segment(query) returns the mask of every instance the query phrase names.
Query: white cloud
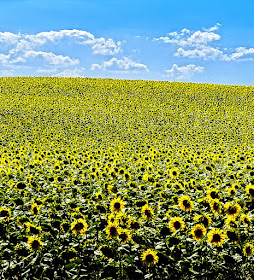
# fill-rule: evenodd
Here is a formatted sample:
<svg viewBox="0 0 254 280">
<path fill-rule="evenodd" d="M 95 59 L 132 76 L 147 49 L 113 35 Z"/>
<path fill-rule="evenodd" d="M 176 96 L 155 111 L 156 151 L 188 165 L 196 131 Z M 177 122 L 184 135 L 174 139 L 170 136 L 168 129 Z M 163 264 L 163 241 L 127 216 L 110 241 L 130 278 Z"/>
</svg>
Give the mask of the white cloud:
<svg viewBox="0 0 254 280">
<path fill-rule="evenodd" d="M 91 69 L 92 70 L 97 70 L 95 69 L 102 70 L 110 70 L 114 71 L 121 70 L 130 70 L 128 71 L 136 70 L 141 71 L 139 70 L 144 70 L 148 72 L 148 69 L 146 65 L 141 63 L 134 62 L 134 61 L 127 57 L 125 57 L 122 59 L 118 59 L 115 57 L 107 61 L 103 62 L 100 66 L 100 64 L 92 64 Z"/>
<path fill-rule="evenodd" d="M 212 32 L 218 30 L 221 25 L 222 24 L 218 23 L 216 25 L 212 27 L 207 29 L 205 28 L 202 29 L 209 32 Z"/>
<path fill-rule="evenodd" d="M 174 56 L 181 57 L 198 58 L 205 59 L 203 60 L 211 59 L 215 60 L 216 58 L 220 58 L 223 56 L 223 52 L 216 48 L 215 48 L 208 46 L 199 46 L 198 48 L 185 50 L 186 49 L 181 48 L 178 48 L 176 52 L 175 51 Z"/>
<path fill-rule="evenodd" d="M 120 41 L 116 42 L 112 38 L 106 39 L 102 37 L 96 38 L 92 33 L 82 30 L 72 29 L 74 30 L 66 30 L 54 31 L 42 32 L 35 34 L 16 34 L 8 32 L 0 33 L 0 43 L 10 43 L 16 46 L 12 49 L 12 53 L 29 50 L 33 50 L 44 45 L 48 43 L 53 44 L 63 42 L 64 39 L 68 39 L 75 44 L 88 45 L 91 47 L 93 54 L 112 55 L 122 52 Z"/>
<path fill-rule="evenodd" d="M 166 70 L 164 71 L 168 74 L 165 76 L 171 77 L 169 78 L 183 79 L 187 79 L 194 75 L 196 73 L 201 73 L 204 71 L 204 67 L 193 65 L 195 64 L 191 64 L 184 66 L 178 66 L 177 64 L 173 64 L 172 68 L 168 70 Z"/>
<path fill-rule="evenodd" d="M 55 75 L 52 76 L 59 77 L 85 77 L 82 75 L 85 69 L 86 68 L 76 68 L 74 69 L 66 69 L 63 71 Z"/>
<path fill-rule="evenodd" d="M 30 50 L 29 51 L 25 51 L 21 59 L 23 58 L 26 62 L 26 59 L 40 57 L 44 58 L 49 64 L 56 65 L 74 65 L 79 64 L 79 59 L 73 59 L 68 56 L 58 55 L 55 54 L 51 52 L 47 52 Z"/>
<path fill-rule="evenodd" d="M 248 49 L 245 47 L 238 47 L 234 53 L 230 54 L 224 54 L 222 60 L 227 61 L 245 60 L 253 60 L 254 48 L 250 48 Z"/>
<path fill-rule="evenodd" d="M 219 34 L 212 32 L 217 30 L 218 26 L 216 24 L 216 28 L 214 27 L 210 28 L 205 31 L 200 31 L 200 30 L 193 32 L 185 28 L 179 33 L 176 31 L 168 33 L 166 37 L 161 37 L 152 39 L 155 41 L 163 41 L 164 43 L 168 43 L 178 45 L 184 47 L 196 47 L 202 45 L 206 45 L 211 42 L 219 40 L 221 38 Z"/>
</svg>

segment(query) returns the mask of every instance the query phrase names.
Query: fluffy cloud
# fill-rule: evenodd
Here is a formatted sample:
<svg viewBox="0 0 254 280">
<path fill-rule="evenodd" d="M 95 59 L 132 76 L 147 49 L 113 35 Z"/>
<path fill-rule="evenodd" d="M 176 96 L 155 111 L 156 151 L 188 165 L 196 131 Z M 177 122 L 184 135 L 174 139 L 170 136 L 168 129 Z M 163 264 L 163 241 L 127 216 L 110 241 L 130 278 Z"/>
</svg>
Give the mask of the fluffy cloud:
<svg viewBox="0 0 254 280">
<path fill-rule="evenodd" d="M 172 68 L 168 70 L 166 70 L 164 71 L 168 74 L 166 76 L 171 78 L 175 78 L 180 80 L 183 79 L 187 79 L 194 75 L 196 73 L 201 73 L 204 71 L 204 67 L 193 65 L 195 64 L 191 64 L 184 66 L 178 66 L 177 64 L 173 64 Z"/>
<path fill-rule="evenodd" d="M 59 77 L 84 77 L 83 74 L 83 73 L 85 69 L 85 68 L 77 68 L 73 69 L 66 69 L 63 71 L 57 74 L 56 74 L 52 76 Z"/>
<path fill-rule="evenodd" d="M 0 43 L 10 44 L 14 45 L 12 53 L 21 51 L 32 50 L 36 48 L 40 47 L 48 43 L 53 44 L 63 42 L 63 40 L 71 40 L 72 43 L 77 44 L 88 45 L 91 47 L 93 54 L 112 55 L 122 52 L 120 41 L 116 42 L 112 38 L 106 39 L 102 37 L 96 38 L 92 33 L 82 30 L 72 29 L 74 30 L 64 30 L 56 31 L 42 32 L 35 34 L 16 34 L 8 32 L 0 33 Z"/>
<path fill-rule="evenodd" d="M 236 51 L 230 54 L 224 54 L 222 60 L 227 61 L 245 60 L 249 60 L 249 61 L 253 60 L 254 48 L 250 48 L 248 49 L 245 47 L 239 47 L 235 49 L 237 50 Z"/>
<path fill-rule="evenodd" d="M 22 62 L 26 62 L 26 59 L 40 57 L 46 60 L 49 64 L 56 65 L 74 65 L 79 64 L 79 59 L 71 59 L 69 56 L 57 55 L 51 52 L 47 52 L 30 50 L 24 52 L 22 57 L 20 57 Z M 23 58 L 23 61 L 22 60 Z"/>
<path fill-rule="evenodd" d="M 177 48 L 179 49 L 174 53 L 174 56 L 180 57 L 199 58 L 206 60 L 208 59 L 212 59 L 214 60 L 219 57 L 219 58 L 223 56 L 223 52 L 216 48 L 215 48 L 208 46 L 199 46 L 198 48 L 185 50 L 186 49 L 181 48 Z"/>
<path fill-rule="evenodd" d="M 203 32 L 199 30 L 194 32 L 187 29 L 184 29 L 180 32 L 173 31 L 175 32 L 168 33 L 166 37 L 154 38 L 153 40 L 180 46 L 173 55 L 177 57 L 192 58 L 197 58 L 206 60 L 211 59 L 213 60 L 218 59 L 224 61 L 233 61 L 254 60 L 254 48 L 239 47 L 235 49 L 235 51 L 231 53 L 226 53 L 227 48 L 220 49 L 211 45 L 210 44 L 216 41 L 220 40 L 221 36 L 215 32 L 220 28 L 221 24 L 217 23 L 216 25 L 212 27 L 207 29 L 203 28 Z"/>
<path fill-rule="evenodd" d="M 193 32 L 187 29 L 181 29 L 183 30 L 179 33 L 175 31 L 167 34 L 167 36 L 165 37 L 154 38 L 153 40 L 156 41 L 162 41 L 165 43 L 169 43 L 177 45 L 184 47 L 196 47 L 202 45 L 206 45 L 211 42 L 219 40 L 221 38 L 219 34 L 212 32 L 217 30 L 218 26 L 216 24 L 216 28 L 214 27 L 207 29 L 204 31 L 200 31 L 200 30 Z"/>
<path fill-rule="evenodd" d="M 134 62 L 134 61 L 127 57 L 125 57 L 122 59 L 118 59 L 115 57 L 107 61 L 103 62 L 100 66 L 100 64 L 92 64 L 91 69 L 91 70 L 95 70 L 97 69 L 106 71 L 105 70 L 117 71 L 119 70 L 126 71 L 137 71 L 144 70 L 148 72 L 148 69 L 146 65 L 141 63 Z"/>
</svg>

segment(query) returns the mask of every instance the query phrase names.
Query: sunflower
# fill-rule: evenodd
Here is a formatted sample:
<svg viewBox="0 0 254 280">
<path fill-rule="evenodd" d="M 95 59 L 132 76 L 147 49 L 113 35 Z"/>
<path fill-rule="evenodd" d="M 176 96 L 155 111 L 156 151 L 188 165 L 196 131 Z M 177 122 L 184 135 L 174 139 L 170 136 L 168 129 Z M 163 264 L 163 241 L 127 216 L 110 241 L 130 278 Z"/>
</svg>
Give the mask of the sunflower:
<svg viewBox="0 0 254 280">
<path fill-rule="evenodd" d="M 254 185 L 247 185 L 245 189 L 246 193 L 247 194 L 251 196 L 251 199 L 254 199 Z"/>
<path fill-rule="evenodd" d="M 210 201 L 210 207 L 213 213 L 218 214 L 220 213 L 221 209 L 221 205 L 219 200 L 218 199 L 214 199 Z"/>
<path fill-rule="evenodd" d="M 114 214 L 111 214 L 107 216 L 107 219 L 108 223 L 112 223 L 117 222 L 117 219 Z"/>
<path fill-rule="evenodd" d="M 246 243 L 243 249 L 244 256 L 247 256 L 245 257 L 250 256 L 253 254 L 253 245 L 249 243 Z"/>
<path fill-rule="evenodd" d="M 195 226 L 194 226 L 191 231 L 190 233 L 192 234 L 194 239 L 198 241 L 201 241 L 204 237 L 206 233 L 206 230 L 204 226 L 200 224 L 199 224 Z"/>
<path fill-rule="evenodd" d="M 131 236 L 128 230 L 124 229 L 119 235 L 119 239 L 120 239 L 122 244 L 124 244 L 128 241 L 131 240 Z"/>
<path fill-rule="evenodd" d="M 113 212 L 122 212 L 123 209 L 125 204 L 120 198 L 116 198 L 112 200 L 110 204 L 110 210 Z"/>
<path fill-rule="evenodd" d="M 218 199 L 219 199 L 219 193 L 217 189 L 215 188 L 210 188 L 212 189 L 208 190 L 207 195 L 208 199 L 213 199 L 211 200 Z"/>
<path fill-rule="evenodd" d="M 121 231 L 121 230 L 116 222 L 112 223 L 109 223 L 106 229 L 106 232 L 109 238 L 113 238 L 118 237 Z"/>
<path fill-rule="evenodd" d="M 179 173 L 178 169 L 174 167 L 175 168 L 171 168 L 169 171 L 169 174 L 172 179 L 176 179 L 179 175 Z"/>
<path fill-rule="evenodd" d="M 154 212 L 152 208 L 147 204 L 145 205 L 141 208 L 141 212 L 144 218 L 148 221 L 151 219 L 154 214 Z"/>
<path fill-rule="evenodd" d="M 70 228 L 70 224 L 66 221 L 63 221 L 60 226 L 61 231 L 66 232 L 68 232 Z"/>
<path fill-rule="evenodd" d="M 77 219 L 79 220 L 75 220 L 71 225 L 71 230 L 72 230 L 74 234 L 78 235 L 79 234 L 84 234 L 86 231 L 88 227 L 88 226 L 85 220 L 83 219 Z"/>
<path fill-rule="evenodd" d="M 31 206 L 31 210 L 33 215 L 36 216 L 38 215 L 39 211 L 39 206 L 35 203 L 34 202 Z"/>
<path fill-rule="evenodd" d="M 141 258 L 144 263 L 148 266 L 150 267 L 151 266 L 157 263 L 159 259 L 159 257 L 157 255 L 156 251 L 150 250 L 152 249 L 147 249 L 146 251 L 142 253 Z"/>
<path fill-rule="evenodd" d="M 205 214 L 207 215 L 201 215 L 194 217 L 194 221 L 195 221 L 204 225 L 205 228 L 208 228 L 211 223 L 211 216 L 210 218 L 209 214 Z"/>
<path fill-rule="evenodd" d="M 0 207 L 0 219 L 4 220 L 5 221 L 9 221 L 9 220 L 11 216 L 11 210 L 8 208 L 6 208 Z"/>
<path fill-rule="evenodd" d="M 234 204 L 230 202 L 228 202 L 223 206 L 225 207 L 225 211 L 226 215 L 236 217 L 234 216 L 238 216 L 241 210 L 241 206 L 237 203 L 234 203 Z"/>
<path fill-rule="evenodd" d="M 110 258 L 108 259 L 113 258 L 114 258 L 115 254 L 115 253 L 111 248 L 106 245 L 103 245 L 99 247 L 99 250 L 101 254 L 104 258 Z"/>
<path fill-rule="evenodd" d="M 34 251 L 38 251 L 43 245 L 42 240 L 41 242 L 40 238 L 34 237 L 28 237 L 28 239 L 27 243 L 30 249 L 30 250 Z"/>
<path fill-rule="evenodd" d="M 235 188 L 236 187 L 231 187 L 230 189 L 229 187 L 227 194 L 228 192 L 228 195 L 233 197 L 234 196 L 235 196 L 237 192 Z"/>
<path fill-rule="evenodd" d="M 174 217 L 174 219 L 173 217 L 169 223 L 169 225 L 170 229 L 174 231 L 175 232 L 179 230 L 183 230 L 184 226 L 185 228 L 185 223 L 182 219 L 181 217 Z"/>
<path fill-rule="evenodd" d="M 211 229 L 207 235 L 208 237 L 208 241 L 214 246 L 221 246 L 225 240 L 226 236 L 223 232 L 223 230 L 221 230 L 213 228 L 212 231 Z"/>
<path fill-rule="evenodd" d="M 190 198 L 190 197 L 185 195 L 180 198 L 178 200 L 179 205 L 182 210 L 187 211 L 191 211 L 193 207 L 193 203 Z"/>
<path fill-rule="evenodd" d="M 248 228 L 251 224 L 251 222 L 250 217 L 244 214 L 242 214 L 241 217 L 241 221 L 246 227 L 246 224 Z"/>
</svg>

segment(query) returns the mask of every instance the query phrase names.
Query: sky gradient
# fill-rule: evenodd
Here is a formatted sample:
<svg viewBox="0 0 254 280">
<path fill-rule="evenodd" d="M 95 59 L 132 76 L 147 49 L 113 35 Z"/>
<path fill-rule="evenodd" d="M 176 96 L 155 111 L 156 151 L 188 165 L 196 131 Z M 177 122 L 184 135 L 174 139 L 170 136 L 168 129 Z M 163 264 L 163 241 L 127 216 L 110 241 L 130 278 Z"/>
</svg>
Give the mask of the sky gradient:
<svg viewBox="0 0 254 280">
<path fill-rule="evenodd" d="M 106 1 L 96 0 L 48 1 L 0 0 L 0 76 L 73 76 L 130 79 L 160 80 L 241 85 L 254 85 L 254 19 L 253 15 L 254 5 L 253 1 L 185 1 L 181 0 L 135 1 L 110 0 Z"/>
</svg>

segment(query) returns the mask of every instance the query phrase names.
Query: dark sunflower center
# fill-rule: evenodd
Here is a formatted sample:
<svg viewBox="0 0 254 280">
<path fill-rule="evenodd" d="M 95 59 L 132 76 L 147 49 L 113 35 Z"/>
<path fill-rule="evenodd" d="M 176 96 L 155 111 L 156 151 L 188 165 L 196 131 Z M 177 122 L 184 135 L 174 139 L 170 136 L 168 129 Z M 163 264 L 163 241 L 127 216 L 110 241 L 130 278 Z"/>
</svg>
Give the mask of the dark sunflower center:
<svg viewBox="0 0 254 280">
<path fill-rule="evenodd" d="M 115 236 L 117 231 L 115 227 L 111 227 L 110 230 L 110 234 L 113 236 Z"/>
<path fill-rule="evenodd" d="M 214 234 L 213 237 L 213 242 L 220 242 L 221 238 L 222 237 L 218 234 Z"/>
<path fill-rule="evenodd" d="M 185 208 L 189 208 L 190 206 L 190 202 L 188 200 L 184 200 L 183 203 L 183 204 Z"/>
<path fill-rule="evenodd" d="M 32 242 L 32 248 L 35 249 L 39 248 L 40 244 L 39 241 L 35 240 Z"/>
<path fill-rule="evenodd" d="M 6 210 L 2 210 L 0 213 L 1 217 L 8 217 L 9 216 L 9 212 Z"/>
<path fill-rule="evenodd" d="M 114 204 L 114 208 L 118 210 L 119 208 L 120 210 L 120 206 L 121 206 L 119 202 L 117 202 Z"/>
<path fill-rule="evenodd" d="M 148 254 L 146 257 L 146 261 L 150 263 L 153 262 L 154 258 L 152 254 Z"/>
<path fill-rule="evenodd" d="M 203 233 L 201 229 L 197 229 L 195 232 L 195 236 L 200 238 L 201 237 L 203 236 Z"/>
<path fill-rule="evenodd" d="M 251 251 L 251 248 L 248 246 L 248 248 L 247 246 L 245 250 L 246 252 L 248 255 Z"/>
<path fill-rule="evenodd" d="M 254 196 L 254 189 L 250 188 L 249 191 L 250 195 L 253 196 Z"/>
<path fill-rule="evenodd" d="M 33 213 L 36 214 L 38 214 L 38 210 L 37 207 L 34 207 L 33 209 Z"/>
<path fill-rule="evenodd" d="M 209 223 L 208 219 L 205 217 L 203 217 L 202 222 L 203 223 L 205 227 L 207 227 Z"/>
<path fill-rule="evenodd" d="M 151 216 L 151 214 L 150 210 L 145 210 L 145 215 L 149 217 Z"/>
<path fill-rule="evenodd" d="M 79 222 L 75 225 L 75 229 L 78 230 L 82 230 L 84 227 L 83 223 Z"/>
<path fill-rule="evenodd" d="M 231 215 L 236 213 L 237 212 L 237 208 L 234 206 L 230 206 L 228 210 L 228 213 L 231 214 Z"/>
<path fill-rule="evenodd" d="M 178 221 L 177 220 L 174 224 L 175 229 L 180 229 L 181 227 L 181 223 Z"/>
<path fill-rule="evenodd" d="M 124 242 L 127 238 L 127 235 L 124 233 L 120 235 L 120 237 Z"/>
<path fill-rule="evenodd" d="M 219 208 L 219 204 L 215 202 L 213 206 L 213 207 L 216 212 Z"/>
<path fill-rule="evenodd" d="M 211 197 L 214 199 L 218 198 L 218 194 L 214 191 L 211 192 Z"/>
<path fill-rule="evenodd" d="M 176 170 L 175 172 L 174 170 L 172 173 L 173 176 L 176 176 L 177 174 Z"/>
</svg>

